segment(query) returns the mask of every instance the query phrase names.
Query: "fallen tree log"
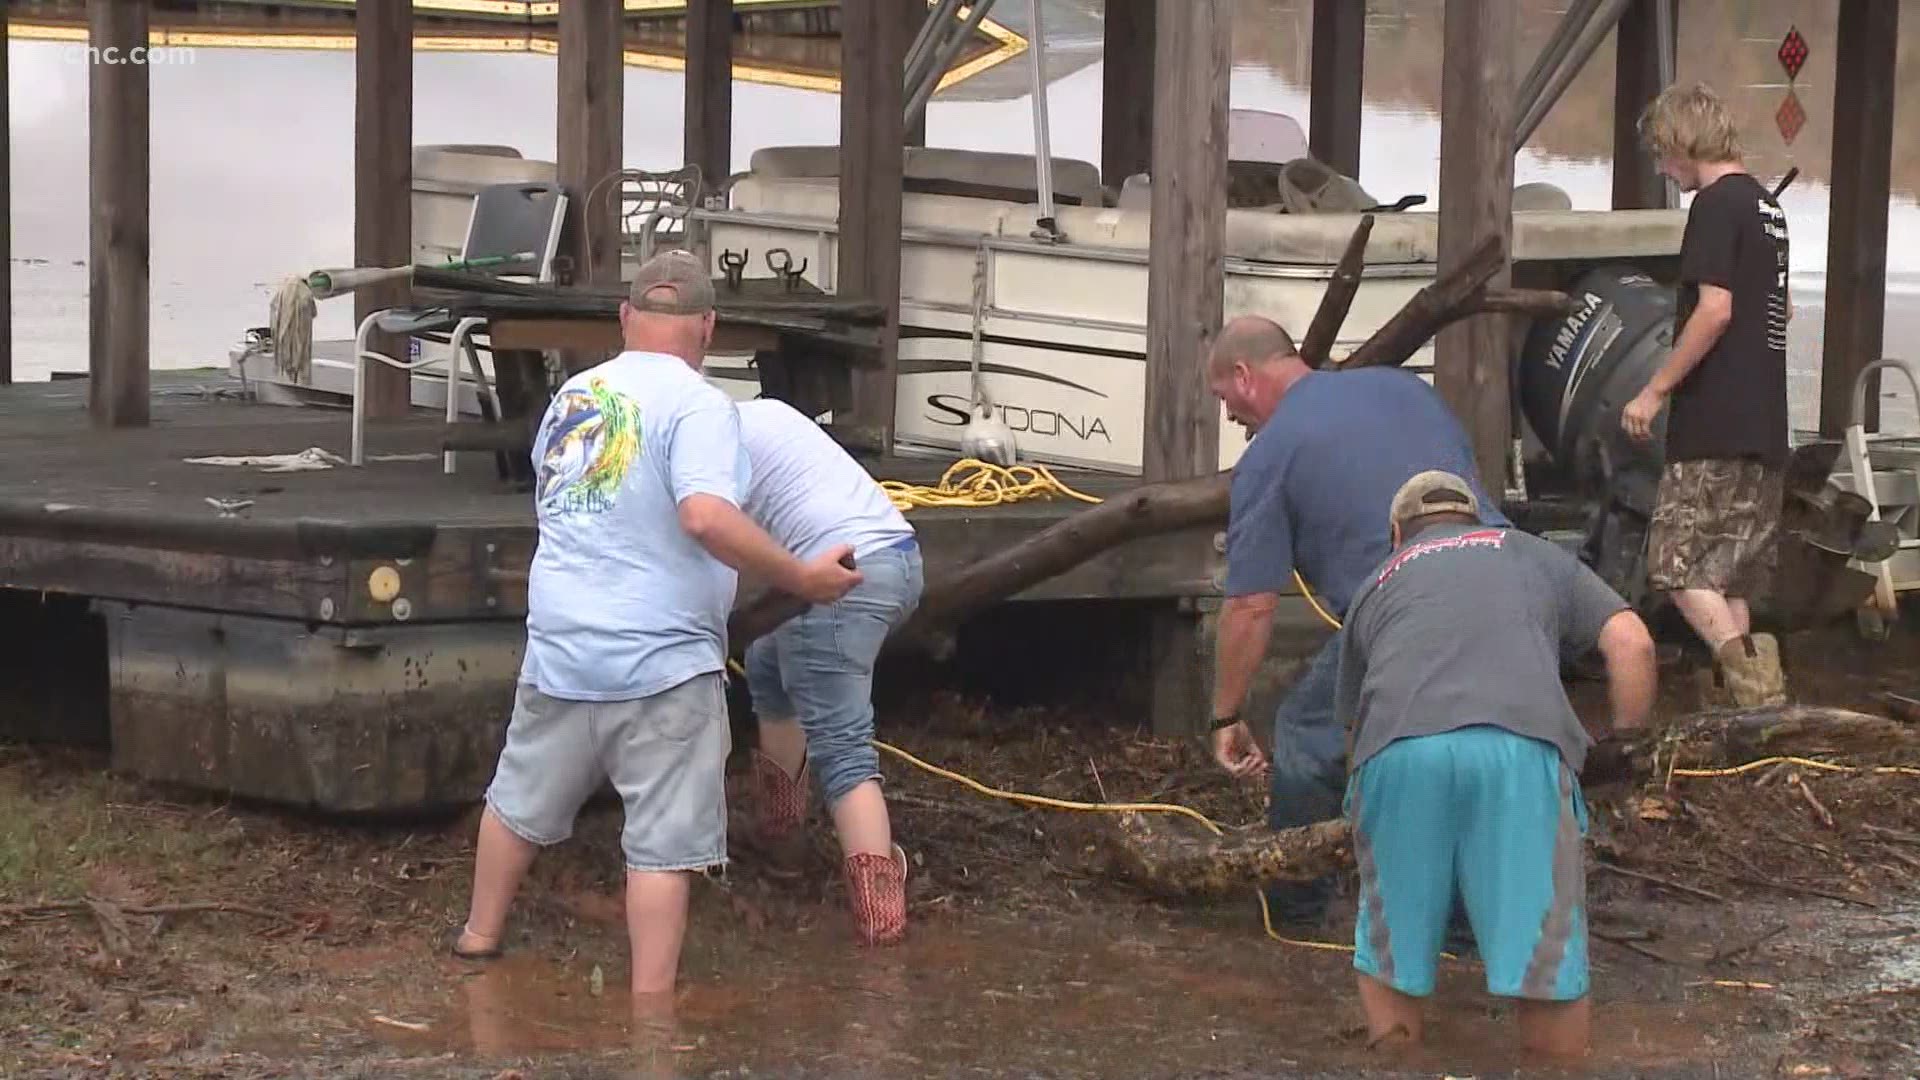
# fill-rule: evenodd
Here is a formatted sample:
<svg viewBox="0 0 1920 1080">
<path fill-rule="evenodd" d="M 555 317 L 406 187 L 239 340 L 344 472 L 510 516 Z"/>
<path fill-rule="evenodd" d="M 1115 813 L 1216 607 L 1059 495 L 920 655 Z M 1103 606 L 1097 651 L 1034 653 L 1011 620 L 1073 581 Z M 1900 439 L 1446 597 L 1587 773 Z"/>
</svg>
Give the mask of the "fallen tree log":
<svg viewBox="0 0 1920 1080">
<path fill-rule="evenodd" d="M 1624 781 L 1638 784 L 1663 782 L 1668 767 L 1722 769 L 1776 756 L 1877 760 L 1900 759 L 1909 765 L 1920 761 L 1920 725 L 1840 708 L 1808 705 L 1791 705 L 1749 710 L 1717 710 L 1692 714 L 1626 739 L 1602 741 L 1589 756 L 1581 781 L 1587 786 Z M 1181 815 L 1126 811 L 1091 825 L 1101 872 L 1168 898 L 1220 898 L 1276 881 L 1304 881 L 1350 868 L 1353 856 L 1349 826 L 1342 819 L 1277 832 L 1258 824 L 1228 828 L 1218 837 Z"/>
<path fill-rule="evenodd" d="M 1753 709 L 1719 709 L 1690 714 L 1630 736 L 1602 741 L 1590 754 L 1582 774 L 1583 784 L 1659 780 L 1669 768 L 1698 769 L 1728 769 L 1771 757 L 1838 758 L 1873 762 L 1896 758 L 1909 765 L 1920 763 L 1920 725 L 1837 707 L 1793 704 Z"/>
<path fill-rule="evenodd" d="M 1450 320 L 1449 315 L 1469 302 L 1505 264 L 1505 252 L 1497 236 L 1488 236 L 1458 267 L 1424 287 L 1360 346 L 1334 366 L 1341 369 L 1374 366 L 1398 366 Z"/>
<path fill-rule="evenodd" d="M 1350 310 L 1363 276 L 1365 251 L 1374 222 L 1373 215 L 1363 215 L 1337 265 L 1299 348 L 1300 355 L 1309 367 L 1318 369 L 1326 363 L 1338 334 Z"/>
<path fill-rule="evenodd" d="M 1220 897 L 1275 881 L 1310 881 L 1352 866 L 1351 829 L 1343 818 L 1275 832 L 1262 824 L 1227 829 L 1223 836 L 1214 836 L 1190 819 L 1177 815 L 1129 811 L 1097 831 L 1104 872 L 1154 894 L 1171 898 Z"/>
</svg>

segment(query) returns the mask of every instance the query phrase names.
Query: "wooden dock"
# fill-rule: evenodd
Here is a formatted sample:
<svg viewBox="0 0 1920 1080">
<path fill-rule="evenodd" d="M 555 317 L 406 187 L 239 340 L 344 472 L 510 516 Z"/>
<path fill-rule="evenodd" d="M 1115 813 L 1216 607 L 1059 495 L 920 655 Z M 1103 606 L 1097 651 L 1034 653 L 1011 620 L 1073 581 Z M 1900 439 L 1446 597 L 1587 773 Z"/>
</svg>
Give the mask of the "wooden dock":
<svg viewBox="0 0 1920 1080">
<path fill-rule="evenodd" d="M 368 464 L 288 472 L 193 462 L 197 458 L 297 454 L 312 447 L 344 458 L 349 434 L 345 411 L 259 404 L 225 371 L 155 373 L 149 425 L 105 430 L 88 425 L 85 379 L 0 388 L 0 590 L 73 601 L 0 610 L 8 640 L 89 638 L 73 621 L 100 622 L 107 674 L 106 716 L 70 716 L 65 737 L 109 741 L 116 766 L 147 777 L 336 811 L 377 811 L 457 804 L 479 797 L 497 754 L 524 640 L 525 574 L 537 539 L 531 497 L 500 480 L 491 453 L 461 453 L 453 476 L 442 473 L 443 422 L 422 416 L 370 426 Z M 1017 599 L 1190 599 L 1214 594 L 1217 561 L 1211 529 L 1130 544 L 1030 590 Z M 988 508 L 913 510 L 931 582 L 1058 521 L 1086 505 L 1059 499 Z M 877 477 L 931 483 L 948 462 L 891 457 L 867 462 Z M 1061 479 L 1097 497 L 1130 485 L 1128 478 L 1068 472 Z"/>
</svg>

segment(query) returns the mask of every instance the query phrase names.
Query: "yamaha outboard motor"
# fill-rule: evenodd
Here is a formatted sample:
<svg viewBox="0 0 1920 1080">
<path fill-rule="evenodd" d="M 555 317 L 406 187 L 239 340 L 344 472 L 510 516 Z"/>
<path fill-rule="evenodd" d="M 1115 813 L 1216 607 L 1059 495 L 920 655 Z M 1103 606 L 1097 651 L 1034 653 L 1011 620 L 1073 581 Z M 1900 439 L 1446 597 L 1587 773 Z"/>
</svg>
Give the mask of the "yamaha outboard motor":
<svg viewBox="0 0 1920 1080">
<path fill-rule="evenodd" d="M 1593 497 L 1597 505 L 1582 552 L 1583 559 L 1637 607 L 1645 591 L 1644 557 L 1646 536 L 1664 458 L 1665 413 L 1657 420 L 1652 441 L 1644 443 L 1631 439 L 1620 426 L 1621 412 L 1667 359 L 1673 339 L 1674 292 L 1632 266 L 1615 264 L 1592 269 L 1566 290 L 1576 303 L 1569 316 L 1537 322 L 1528 336 L 1519 361 L 1517 382 L 1524 416 L 1555 461 L 1568 471 L 1578 492 Z"/>
</svg>

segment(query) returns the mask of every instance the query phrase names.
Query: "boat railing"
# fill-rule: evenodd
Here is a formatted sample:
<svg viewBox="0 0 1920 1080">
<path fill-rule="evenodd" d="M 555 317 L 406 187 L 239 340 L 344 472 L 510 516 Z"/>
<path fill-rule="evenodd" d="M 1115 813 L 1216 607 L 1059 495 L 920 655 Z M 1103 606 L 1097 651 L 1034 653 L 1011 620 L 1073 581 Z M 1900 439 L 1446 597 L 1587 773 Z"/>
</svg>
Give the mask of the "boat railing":
<svg viewBox="0 0 1920 1080">
<path fill-rule="evenodd" d="M 1020 237 L 914 226 L 902 227 L 901 241 L 973 250 L 983 245 L 990 251 L 1055 256 L 1146 266 L 1149 252 L 1141 248 L 1091 244 L 1083 242 L 1055 243 Z M 817 261 L 823 278 L 831 278 L 829 239 L 839 234 L 839 223 L 775 212 L 675 207 L 660 207 L 642 219 L 639 231 L 641 262 L 652 256 L 655 220 L 675 219 L 699 225 L 725 224 L 779 229 L 814 234 L 817 244 Z M 1265 261 L 1230 255 L 1224 260 L 1227 273 L 1245 276 L 1302 279 L 1330 278 L 1334 266 L 1322 263 Z M 1435 272 L 1431 263 L 1417 262 L 1371 263 L 1363 269 L 1363 277 L 1386 279 L 1430 277 Z M 821 281 L 822 288 L 832 288 L 830 279 Z"/>
</svg>

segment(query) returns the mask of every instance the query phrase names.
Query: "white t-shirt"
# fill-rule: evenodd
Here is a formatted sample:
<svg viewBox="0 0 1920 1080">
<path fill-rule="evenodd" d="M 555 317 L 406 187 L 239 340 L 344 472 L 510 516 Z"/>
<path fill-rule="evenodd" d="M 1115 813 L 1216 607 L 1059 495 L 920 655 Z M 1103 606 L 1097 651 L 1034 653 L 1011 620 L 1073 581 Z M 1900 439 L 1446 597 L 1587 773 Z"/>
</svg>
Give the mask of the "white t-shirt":
<svg viewBox="0 0 1920 1080">
<path fill-rule="evenodd" d="M 816 423 L 786 403 L 770 398 L 738 403 L 741 435 L 752 469 L 745 511 L 778 542 L 803 560 L 817 556 L 838 543 L 853 545 L 856 560 L 914 536 L 914 531 L 873 478 Z"/>
<path fill-rule="evenodd" d="M 596 701 L 649 697 L 698 675 L 723 670 L 726 618 L 733 603 L 738 577 L 680 528 L 677 504 L 692 494 L 709 494 L 741 507 L 749 475 L 736 412 L 726 396 L 676 356 L 629 351 L 570 378 L 556 394 L 540 425 L 533 449 L 539 538 L 529 577 L 526 654 L 520 679 L 557 698 Z"/>
</svg>

